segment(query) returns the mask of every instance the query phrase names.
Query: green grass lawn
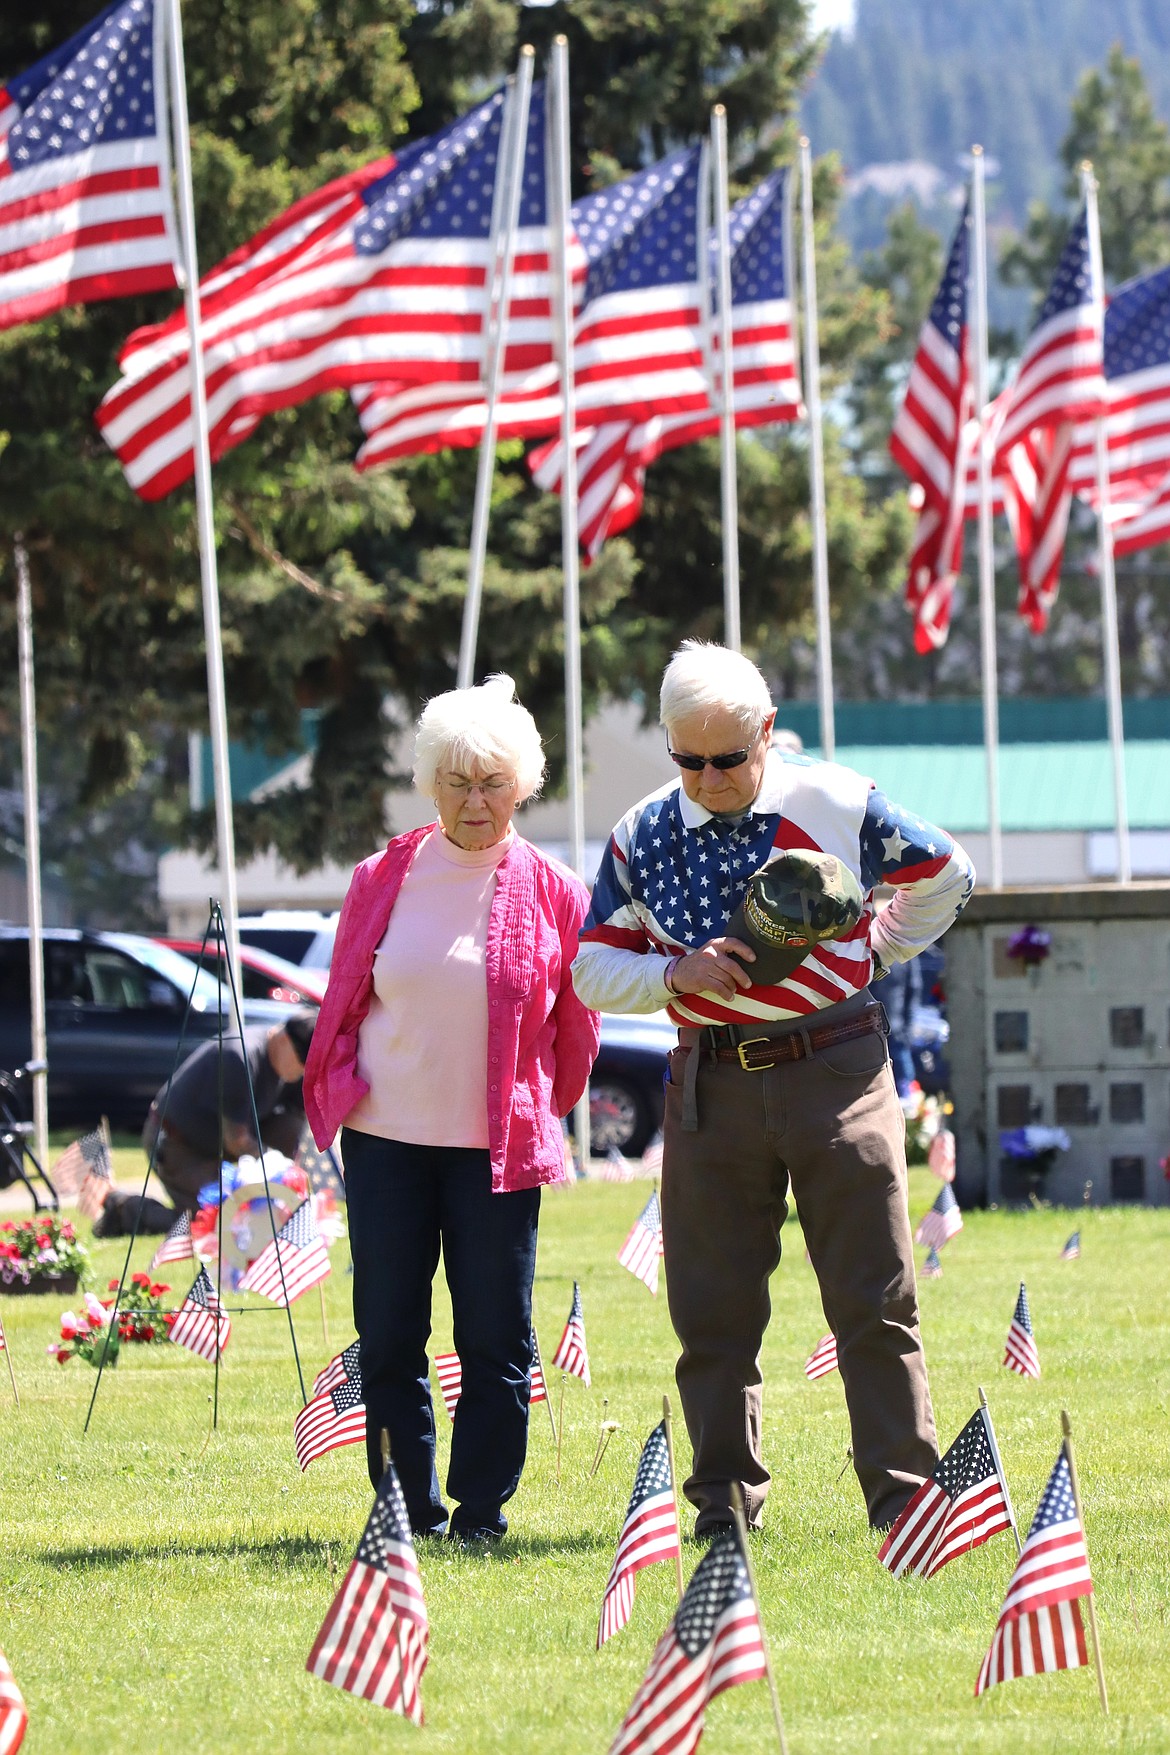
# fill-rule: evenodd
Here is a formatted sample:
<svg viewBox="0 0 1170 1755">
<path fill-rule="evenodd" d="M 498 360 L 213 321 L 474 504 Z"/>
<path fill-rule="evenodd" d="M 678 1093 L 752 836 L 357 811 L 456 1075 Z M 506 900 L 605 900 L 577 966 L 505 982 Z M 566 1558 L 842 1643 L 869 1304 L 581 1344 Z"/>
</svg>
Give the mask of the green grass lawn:
<svg viewBox="0 0 1170 1755">
<path fill-rule="evenodd" d="M 336 1451 L 299 1473 L 290 1434 L 299 1401 L 285 1318 L 274 1313 L 238 1316 L 221 1378 L 220 1430 L 208 1438 L 212 1369 L 178 1348 L 124 1349 L 118 1371 L 104 1378 L 89 1436 L 81 1434 L 94 1374 L 81 1360 L 62 1368 L 45 1355 L 62 1302 L 48 1297 L 0 1300 L 23 1399 L 16 1413 L 0 1366 L 0 1640 L 30 1705 L 30 1755 L 128 1750 L 265 1751 L 404 1749 L 604 1755 L 674 1606 L 674 1568 L 663 1564 L 641 1574 L 632 1623 L 598 1655 L 593 1648 L 598 1609 L 639 1450 L 673 1384 L 674 1345 L 662 1292 L 655 1300 L 614 1259 L 647 1185 L 588 1184 L 545 1196 L 535 1299 L 542 1348 L 550 1358 L 580 1279 L 594 1385 L 567 1384 L 561 1483 L 545 1409 L 533 1410 L 529 1462 L 501 1548 L 485 1557 L 426 1547 L 420 1560 L 432 1628 L 423 1731 L 307 1676 L 304 1661 L 371 1504 L 360 1447 Z M 926 1582 L 893 1580 L 880 1566 L 846 1456 L 848 1436 L 839 1376 L 808 1384 L 800 1366 L 825 1327 L 797 1227 L 788 1226 L 764 1357 L 766 1454 L 775 1482 L 753 1551 L 792 1755 L 873 1749 L 884 1754 L 1170 1751 L 1170 1337 L 1165 1298 L 1170 1211 L 975 1213 L 943 1253 L 944 1277 L 920 1288 L 939 1435 L 949 1444 L 986 1386 L 1018 1514 L 1025 1530 L 1056 1456 L 1062 1406 L 1073 1421 L 1112 1713 L 1101 1720 L 1092 1669 L 1014 1682 L 971 1697 L 1016 1554 L 1006 1533 Z M 709 1711 L 704 1750 L 759 1752 L 773 1739 L 765 1684 L 725 1693 Z M 294 1310 L 307 1376 L 352 1337 L 342 1243 L 327 1291 L 332 1346 L 325 1347 L 315 1293 Z M 1023 1382 L 998 1365 L 1020 1278 L 1027 1280 L 1044 1377 Z M 596 1479 L 585 1479 L 606 1395 L 619 1427 Z M 97 1284 L 119 1271 L 122 1251 L 112 1242 L 93 1249 Z M 911 1207 L 917 1218 L 938 1188 L 924 1172 L 913 1173 Z M 450 1345 L 449 1305 L 436 1292 L 435 1347 Z M 1059 1249 L 1079 1221 L 1082 1259 L 1061 1263 Z M 185 1290 L 189 1263 L 168 1273 Z M 686 1543 L 688 1575 L 700 1550 Z"/>
</svg>

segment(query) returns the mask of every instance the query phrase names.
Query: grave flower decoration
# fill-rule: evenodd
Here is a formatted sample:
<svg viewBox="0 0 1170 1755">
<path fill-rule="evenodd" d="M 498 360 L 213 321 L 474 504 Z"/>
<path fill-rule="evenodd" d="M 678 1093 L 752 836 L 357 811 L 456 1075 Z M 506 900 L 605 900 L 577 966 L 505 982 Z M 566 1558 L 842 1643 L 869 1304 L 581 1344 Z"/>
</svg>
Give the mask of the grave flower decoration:
<svg viewBox="0 0 1170 1755">
<path fill-rule="evenodd" d="M 1051 934 L 1033 924 L 1026 924 L 1009 938 L 1006 953 L 1008 957 L 1022 961 L 1027 968 L 1037 967 L 1049 956 L 1051 948 Z"/>
</svg>

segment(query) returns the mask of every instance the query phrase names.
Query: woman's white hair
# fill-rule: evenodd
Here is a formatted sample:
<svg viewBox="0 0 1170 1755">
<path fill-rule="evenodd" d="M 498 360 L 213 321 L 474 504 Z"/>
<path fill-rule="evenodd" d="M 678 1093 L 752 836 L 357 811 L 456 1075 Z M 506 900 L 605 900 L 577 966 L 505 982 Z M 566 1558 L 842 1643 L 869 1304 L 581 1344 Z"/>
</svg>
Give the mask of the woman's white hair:
<svg viewBox="0 0 1170 1755">
<path fill-rule="evenodd" d="M 532 715 L 516 699 L 513 678 L 499 673 L 488 678 L 482 685 L 445 692 L 429 700 L 416 725 L 413 774 L 416 790 L 434 799 L 439 771 L 455 771 L 469 776 L 499 772 L 516 776 L 520 802 L 537 793 L 543 781 L 546 764 L 540 735 Z"/>
<path fill-rule="evenodd" d="M 690 639 L 683 642 L 665 669 L 660 690 L 660 721 L 669 731 L 683 720 L 698 716 L 705 719 L 718 712 L 728 712 L 738 720 L 745 736 L 754 736 L 774 709 L 768 685 L 756 665 L 740 653 L 717 644 Z"/>
</svg>

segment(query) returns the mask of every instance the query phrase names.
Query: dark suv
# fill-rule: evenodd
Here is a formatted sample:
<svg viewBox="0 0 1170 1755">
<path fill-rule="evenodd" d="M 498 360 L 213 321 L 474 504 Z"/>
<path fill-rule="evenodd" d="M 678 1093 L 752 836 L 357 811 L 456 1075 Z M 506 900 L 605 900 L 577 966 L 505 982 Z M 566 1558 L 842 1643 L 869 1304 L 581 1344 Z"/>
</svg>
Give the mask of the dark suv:
<svg viewBox="0 0 1170 1755">
<path fill-rule="evenodd" d="M 93 1126 L 103 1114 L 119 1129 L 139 1129 L 155 1094 L 171 1072 L 189 994 L 192 1000 L 184 1038 L 185 1053 L 219 1032 L 219 984 L 186 958 L 151 939 L 128 934 L 51 929 L 44 933 L 49 1112 L 51 1127 Z M 31 1056 L 29 941 L 26 928 L 0 927 L 0 1067 L 11 1069 Z M 281 1022 L 293 1008 L 274 1002 L 249 1001 L 245 1006 L 246 1022 Z M 234 1027 L 225 1015 L 225 1034 Z"/>
</svg>

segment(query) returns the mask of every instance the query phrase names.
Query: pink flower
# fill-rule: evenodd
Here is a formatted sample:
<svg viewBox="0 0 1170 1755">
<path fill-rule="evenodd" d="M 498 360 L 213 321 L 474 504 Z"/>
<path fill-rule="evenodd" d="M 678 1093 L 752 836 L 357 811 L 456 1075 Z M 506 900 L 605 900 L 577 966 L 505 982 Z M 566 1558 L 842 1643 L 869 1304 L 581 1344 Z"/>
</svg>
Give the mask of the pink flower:
<svg viewBox="0 0 1170 1755">
<path fill-rule="evenodd" d="M 87 1325 L 72 1311 L 66 1311 L 61 1318 L 61 1335 L 63 1339 L 68 1339 L 84 1332 Z"/>
<path fill-rule="evenodd" d="M 97 1327 L 105 1325 L 109 1320 L 109 1313 L 98 1298 L 88 1291 L 84 1296 L 84 1300 L 88 1317 L 92 1326 Z"/>
</svg>

